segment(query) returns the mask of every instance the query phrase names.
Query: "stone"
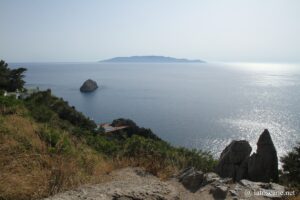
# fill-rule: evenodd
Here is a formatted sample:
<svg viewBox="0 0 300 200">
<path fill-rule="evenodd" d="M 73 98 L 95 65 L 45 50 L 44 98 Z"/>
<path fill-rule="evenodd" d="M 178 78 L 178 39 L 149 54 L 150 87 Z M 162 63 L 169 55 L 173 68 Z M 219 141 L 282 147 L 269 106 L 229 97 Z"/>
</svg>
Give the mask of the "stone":
<svg viewBox="0 0 300 200">
<path fill-rule="evenodd" d="M 229 192 L 231 195 L 232 196 L 238 196 L 238 192 L 235 190 L 229 190 Z"/>
<path fill-rule="evenodd" d="M 217 174 L 213 172 L 208 172 L 210 173 L 205 173 L 204 175 L 204 179 L 202 184 L 203 186 L 219 180 L 220 180 L 220 176 Z"/>
<path fill-rule="evenodd" d="M 98 88 L 98 86 L 96 82 L 93 80 L 90 79 L 86 80 L 80 88 L 80 91 L 83 92 L 92 92 Z"/>
<path fill-rule="evenodd" d="M 280 199 L 285 196 L 281 196 L 285 190 L 284 187 L 275 183 L 271 183 L 255 182 L 244 179 L 235 183 L 231 183 L 228 178 L 222 179 L 213 173 L 204 174 L 204 177 L 213 177 L 214 181 L 209 184 L 202 187 L 193 193 L 186 190 L 178 181 L 183 179 L 189 175 L 198 172 L 193 168 L 188 168 L 180 172 L 176 179 L 172 179 L 164 182 L 140 168 L 135 168 L 130 167 L 117 170 L 111 171 L 109 181 L 95 185 L 88 185 L 82 186 L 74 190 L 57 194 L 54 196 L 46 198 L 45 200 L 80 199 L 80 200 L 87 199 L 120 200 L 138 200 L 142 199 L 151 200 L 167 200 L 192 199 L 209 200 L 232 199 L 240 200 L 244 199 L 250 200 L 254 199 L 259 200 L 276 199 Z M 295 195 L 292 192 L 291 195 Z"/>
<path fill-rule="evenodd" d="M 181 182 L 186 189 L 192 192 L 196 192 L 201 186 L 203 181 L 204 175 L 202 171 L 197 171 L 192 167 L 193 168 L 188 168 L 182 171 L 181 172 L 178 177 L 179 181 L 180 182 Z"/>
<path fill-rule="evenodd" d="M 228 191 L 228 186 L 224 185 L 217 185 L 213 187 L 212 187 L 210 191 L 210 192 L 216 200 L 217 199 L 225 199 L 227 195 Z"/>
<path fill-rule="evenodd" d="M 270 183 L 271 185 L 271 189 L 275 190 L 276 191 L 285 191 L 285 187 L 281 185 L 274 183 Z"/>
<path fill-rule="evenodd" d="M 239 183 L 243 186 L 249 189 L 253 190 L 257 190 L 263 187 L 264 183 L 260 182 L 255 182 L 244 179 L 242 180 L 240 180 Z"/>
<path fill-rule="evenodd" d="M 249 180 L 261 182 L 278 182 L 278 160 L 277 153 L 269 132 L 266 128 L 262 134 L 261 134 L 257 143 L 257 151 L 248 159 L 247 166 L 248 172 L 247 170 L 248 178 Z"/>
<path fill-rule="evenodd" d="M 218 182 L 226 184 L 232 184 L 233 183 L 233 179 L 231 178 L 222 178 L 224 179 L 220 179 Z"/>
<path fill-rule="evenodd" d="M 254 182 L 252 181 L 246 180 L 242 180 L 239 182 L 244 188 L 248 189 L 244 191 L 251 191 L 251 193 L 257 196 L 259 196 L 267 198 L 281 198 L 284 193 L 285 189 L 285 187 L 275 183 Z"/>
<path fill-rule="evenodd" d="M 241 179 L 246 176 L 247 171 L 244 167 L 246 162 L 249 157 L 252 150 L 252 149 L 248 142 L 244 140 L 239 140 L 241 141 L 232 141 L 222 152 L 219 161 L 218 165 L 216 167 L 216 172 L 223 178 L 228 177 L 233 178 L 234 181 L 238 179 Z"/>
</svg>

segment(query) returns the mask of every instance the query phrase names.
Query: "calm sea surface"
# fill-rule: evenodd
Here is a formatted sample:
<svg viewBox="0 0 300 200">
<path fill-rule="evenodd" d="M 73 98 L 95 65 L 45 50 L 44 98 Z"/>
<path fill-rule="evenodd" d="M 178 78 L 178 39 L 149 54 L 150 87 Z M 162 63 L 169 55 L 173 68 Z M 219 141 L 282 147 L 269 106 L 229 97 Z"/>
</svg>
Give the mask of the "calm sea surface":
<svg viewBox="0 0 300 200">
<path fill-rule="evenodd" d="M 138 125 L 152 129 L 157 135 L 175 145 L 208 150 L 217 156 L 231 140 L 244 139 L 249 140 L 254 150 L 260 133 L 265 127 L 269 129 L 278 152 L 280 156 L 293 147 L 300 138 L 300 64 L 228 64 L 215 63 L 207 64 L 115 64 L 93 63 L 11 63 L 11 66 L 28 68 L 26 75 L 27 87 L 38 86 L 42 89 L 51 88 L 54 94 L 67 100 L 79 110 L 93 119 L 98 123 L 109 122 L 117 118 L 129 118 L 135 121 Z M 101 88 L 90 94 L 79 93 L 79 87 L 88 78 L 96 80 Z"/>
</svg>

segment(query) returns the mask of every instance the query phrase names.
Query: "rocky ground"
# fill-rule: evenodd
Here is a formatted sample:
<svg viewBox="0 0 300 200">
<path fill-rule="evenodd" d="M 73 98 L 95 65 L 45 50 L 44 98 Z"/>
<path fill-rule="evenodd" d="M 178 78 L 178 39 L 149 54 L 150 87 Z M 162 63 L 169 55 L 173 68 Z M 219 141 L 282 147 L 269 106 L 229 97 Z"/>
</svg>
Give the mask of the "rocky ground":
<svg viewBox="0 0 300 200">
<path fill-rule="evenodd" d="M 192 168 L 183 171 L 177 176 L 166 181 L 163 181 L 139 168 L 125 168 L 114 171 L 106 177 L 106 181 L 97 185 L 89 185 L 83 186 L 75 190 L 65 192 L 45 199 L 46 200 L 144 200 L 176 200 L 186 200 L 201 199 L 205 200 L 222 199 L 254 199 L 259 200 L 276 198 L 280 192 L 284 192 L 284 187 L 273 183 L 267 183 L 253 182 L 246 180 L 242 180 L 234 184 L 231 178 L 220 178 L 216 173 L 209 173 L 205 174 Z"/>
</svg>

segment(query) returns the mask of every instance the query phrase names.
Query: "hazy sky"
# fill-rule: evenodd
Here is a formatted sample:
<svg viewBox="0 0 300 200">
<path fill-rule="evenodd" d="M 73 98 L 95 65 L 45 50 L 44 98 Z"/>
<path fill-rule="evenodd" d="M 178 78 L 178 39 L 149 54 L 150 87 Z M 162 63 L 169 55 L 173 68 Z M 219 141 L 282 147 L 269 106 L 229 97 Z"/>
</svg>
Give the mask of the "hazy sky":
<svg viewBox="0 0 300 200">
<path fill-rule="evenodd" d="M 95 61 L 117 56 L 144 55 L 163 55 L 176 57 L 197 58 L 212 61 L 289 62 L 300 61 L 300 0 L 294 0 L 146 0 L 0 0 L 0 58 L 8 62 L 71 61 Z"/>
</svg>

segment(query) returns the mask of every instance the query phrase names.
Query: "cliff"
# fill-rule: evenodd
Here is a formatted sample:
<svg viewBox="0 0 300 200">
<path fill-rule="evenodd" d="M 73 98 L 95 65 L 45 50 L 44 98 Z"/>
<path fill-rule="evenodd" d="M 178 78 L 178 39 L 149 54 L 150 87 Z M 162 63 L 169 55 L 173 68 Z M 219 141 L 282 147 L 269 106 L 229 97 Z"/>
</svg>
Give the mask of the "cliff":
<svg viewBox="0 0 300 200">
<path fill-rule="evenodd" d="M 35 93 L 22 101 L 11 97 L 0 96 L 0 172 L 0 199 L 16 200 L 38 199 L 77 187 L 83 184 L 91 184 L 100 183 L 111 176 L 104 176 L 112 171 L 129 166 L 140 166 L 147 172 L 161 178 L 167 178 L 180 169 L 189 166 L 193 166 L 206 172 L 212 170 L 215 165 L 215 161 L 210 154 L 200 151 L 192 151 L 188 149 L 175 147 L 160 139 L 149 129 L 141 128 L 130 120 L 120 119 L 113 121 L 112 125 L 117 126 L 125 124 L 130 128 L 122 133 L 123 137 L 117 137 L 105 134 L 102 129 L 97 129 L 96 124 L 62 99 L 52 95 L 50 90 Z"/>
</svg>

